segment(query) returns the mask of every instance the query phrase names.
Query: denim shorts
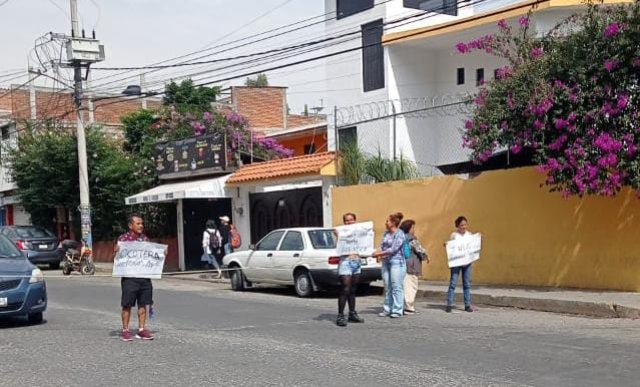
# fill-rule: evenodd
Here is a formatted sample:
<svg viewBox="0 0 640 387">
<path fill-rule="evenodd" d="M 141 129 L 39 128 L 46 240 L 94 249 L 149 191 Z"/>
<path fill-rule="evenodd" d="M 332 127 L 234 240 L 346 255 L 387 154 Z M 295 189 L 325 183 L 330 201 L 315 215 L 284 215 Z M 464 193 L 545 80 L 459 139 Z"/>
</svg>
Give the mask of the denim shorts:
<svg viewBox="0 0 640 387">
<path fill-rule="evenodd" d="M 361 258 L 355 259 L 350 259 L 345 257 L 341 259 L 338 269 L 338 276 L 348 275 L 348 276 L 352 275 L 356 275 L 361 273 Z"/>
</svg>

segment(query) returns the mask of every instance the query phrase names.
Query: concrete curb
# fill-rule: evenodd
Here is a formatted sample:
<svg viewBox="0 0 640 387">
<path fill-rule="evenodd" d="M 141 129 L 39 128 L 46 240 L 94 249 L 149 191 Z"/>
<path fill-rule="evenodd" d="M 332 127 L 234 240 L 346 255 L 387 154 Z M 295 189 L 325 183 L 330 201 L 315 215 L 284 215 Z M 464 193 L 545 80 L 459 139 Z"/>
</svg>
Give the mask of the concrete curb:
<svg viewBox="0 0 640 387">
<path fill-rule="evenodd" d="M 473 304 L 500 307 L 507 307 L 528 310 L 566 314 L 570 314 L 601 318 L 640 318 L 640 309 L 613 304 L 580 301 L 532 298 L 505 296 L 497 296 L 473 293 L 472 296 Z M 444 291 L 427 290 L 419 289 L 416 297 L 427 299 L 445 300 L 448 292 Z M 456 302 L 462 302 L 461 294 L 456 294 Z"/>
</svg>

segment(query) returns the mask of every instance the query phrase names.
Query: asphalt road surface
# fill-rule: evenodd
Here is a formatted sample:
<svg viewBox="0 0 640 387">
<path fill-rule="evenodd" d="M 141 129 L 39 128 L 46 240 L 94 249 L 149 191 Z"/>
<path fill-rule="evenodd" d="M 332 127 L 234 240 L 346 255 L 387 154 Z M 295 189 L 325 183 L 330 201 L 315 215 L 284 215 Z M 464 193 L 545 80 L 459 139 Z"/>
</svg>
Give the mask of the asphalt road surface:
<svg viewBox="0 0 640 387">
<path fill-rule="evenodd" d="M 421 302 L 419 315 L 397 319 L 379 318 L 381 298 L 376 294 L 359 298 L 359 311 L 367 323 L 340 328 L 334 325 L 336 303 L 334 294 L 311 299 L 298 299 L 289 289 L 263 288 L 235 294 L 225 285 L 167 279 L 155 282 L 156 316 L 148 326 L 155 332 L 156 341 L 120 342 L 119 281 L 109 278 L 75 277 L 48 280 L 50 302 L 44 325 L 26 326 L 19 320 L 0 323 L 0 386 L 35 385 L 39 386 L 174 385 L 266 386 L 323 385 L 384 386 L 397 385 L 422 386 L 640 386 L 640 322 L 631 320 L 601 320 L 505 309 L 480 308 L 477 312 L 445 314 L 440 304 Z"/>
</svg>

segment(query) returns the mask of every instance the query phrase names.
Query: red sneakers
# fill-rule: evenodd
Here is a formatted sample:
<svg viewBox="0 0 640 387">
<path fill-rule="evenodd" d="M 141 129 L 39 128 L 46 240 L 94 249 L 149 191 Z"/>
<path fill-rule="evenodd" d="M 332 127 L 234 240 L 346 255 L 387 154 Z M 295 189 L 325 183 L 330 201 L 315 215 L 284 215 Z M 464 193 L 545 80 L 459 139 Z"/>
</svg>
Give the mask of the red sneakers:
<svg viewBox="0 0 640 387">
<path fill-rule="evenodd" d="M 138 330 L 137 335 L 136 333 L 136 338 L 146 340 L 153 340 L 154 338 L 152 334 L 146 329 L 142 329 L 144 330 Z"/>
<path fill-rule="evenodd" d="M 130 342 L 133 341 L 133 336 L 129 330 L 122 330 L 121 336 L 121 340 L 126 342 Z"/>
</svg>

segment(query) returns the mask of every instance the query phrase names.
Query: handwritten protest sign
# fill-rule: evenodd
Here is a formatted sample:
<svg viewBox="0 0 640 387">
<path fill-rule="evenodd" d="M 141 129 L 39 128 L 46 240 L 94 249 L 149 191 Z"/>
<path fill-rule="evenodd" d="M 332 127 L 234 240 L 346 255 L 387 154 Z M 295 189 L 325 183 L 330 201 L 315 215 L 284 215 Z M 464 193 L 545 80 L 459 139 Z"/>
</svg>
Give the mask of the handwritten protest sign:
<svg viewBox="0 0 640 387">
<path fill-rule="evenodd" d="M 481 234 L 472 234 L 472 235 L 450 241 L 446 243 L 446 248 L 448 260 L 448 265 L 450 268 L 464 266 L 474 262 L 480 258 L 481 242 Z"/>
<path fill-rule="evenodd" d="M 354 224 L 335 227 L 338 233 L 338 238 L 336 250 L 339 255 L 351 255 L 355 254 L 362 255 L 369 255 L 373 253 L 374 249 L 374 237 L 373 222 L 363 222 Z"/>
<path fill-rule="evenodd" d="M 119 250 L 114 260 L 112 276 L 117 277 L 147 278 L 154 279 L 160 279 L 162 274 L 165 258 L 166 245 L 148 242 L 118 242 Z"/>
</svg>

